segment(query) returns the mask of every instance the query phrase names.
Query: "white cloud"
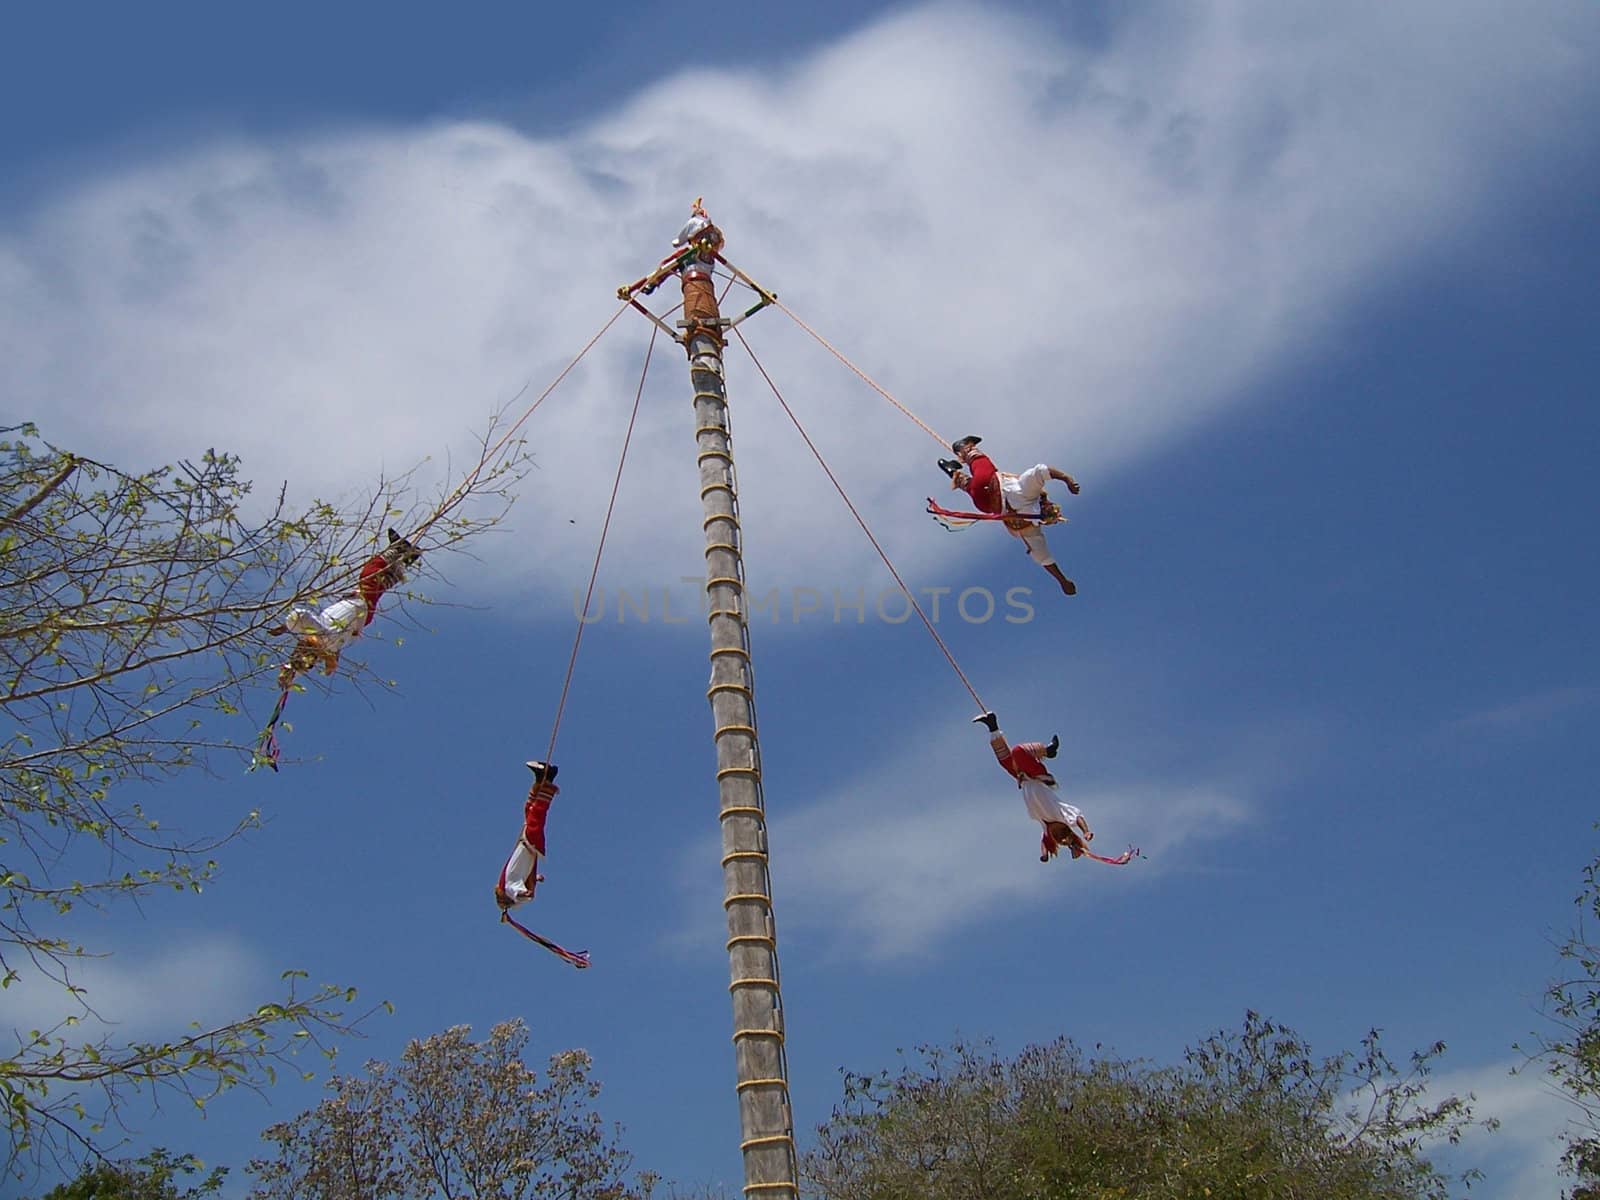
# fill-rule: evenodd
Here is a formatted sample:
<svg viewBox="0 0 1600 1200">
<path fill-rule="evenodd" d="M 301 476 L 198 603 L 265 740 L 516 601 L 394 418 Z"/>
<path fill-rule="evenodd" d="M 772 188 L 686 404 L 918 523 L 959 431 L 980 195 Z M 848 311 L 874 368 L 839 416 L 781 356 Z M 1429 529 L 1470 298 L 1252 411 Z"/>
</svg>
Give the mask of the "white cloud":
<svg viewBox="0 0 1600 1200">
<path fill-rule="evenodd" d="M 1559 1170 L 1562 1147 L 1560 1137 L 1575 1113 L 1573 1106 L 1552 1088 L 1535 1066 L 1512 1076 L 1511 1072 L 1521 1061 L 1508 1061 L 1441 1073 L 1432 1080 L 1429 1091 L 1435 1095 L 1474 1095 L 1474 1111 L 1479 1118 L 1497 1118 L 1501 1124 L 1497 1131 L 1474 1130 L 1465 1136 L 1459 1148 L 1439 1152 L 1440 1159 L 1458 1167 L 1475 1166 L 1485 1172 L 1485 1178 L 1471 1193 L 1482 1200 L 1559 1200 L 1564 1185 Z"/>
<path fill-rule="evenodd" d="M 1475 734 L 1498 733 L 1515 733 L 1537 728 L 1562 715 L 1591 704 L 1596 695 L 1596 688 L 1574 686 L 1549 689 L 1515 698 L 1511 701 L 1480 710 L 1450 722 L 1446 728 L 1446 732 Z"/>
<path fill-rule="evenodd" d="M 204 1022 L 212 1017 L 233 1017 L 248 1007 L 250 987 L 261 980 L 260 965 L 248 948 L 233 939 L 210 936 L 174 945 L 148 956 L 127 955 L 85 959 L 73 966 L 70 981 L 81 990 L 80 1002 L 36 968 L 21 969 L 20 978 L 3 992 L 3 1031 L 25 1035 L 31 1030 L 50 1030 L 70 1016 L 80 1019 L 79 1031 L 91 1038 L 107 1033 L 119 1040 L 179 1034 L 173 1020 Z"/>
<path fill-rule="evenodd" d="M 1142 780 L 1085 791 L 1073 785 L 1070 768 L 1061 771 L 1062 795 L 1082 810 L 1096 834 L 1094 849 L 1110 857 L 1136 842 L 1147 857 L 1120 869 L 1061 855 L 1049 865 L 1037 862 L 1040 827 L 1028 814 L 1016 788 L 994 763 L 986 742 L 976 733 L 966 755 L 929 755 L 926 748 L 904 739 L 907 750 L 847 779 L 803 808 L 785 814 L 769 806 L 775 903 L 787 935 L 816 933 L 842 957 L 875 960 L 921 955 L 933 949 L 937 939 L 991 920 L 1022 905 L 1068 913 L 1161 878 L 1196 843 L 1233 834 L 1249 817 L 1249 808 L 1231 786 Z M 711 852 L 697 844 L 685 859 L 703 865 Z M 693 912 L 716 910 L 696 895 Z M 708 944 L 699 928 L 684 936 Z M 697 868 L 691 875 L 703 889 L 705 873 Z"/>
<path fill-rule="evenodd" d="M 79 181 L 0 236 L 0 391 L 11 414 L 44 419 L 55 437 L 127 461 L 226 445 L 259 477 L 333 493 L 429 454 L 464 453 L 479 419 L 530 379 L 540 389 L 613 309 L 612 289 L 650 265 L 697 193 L 729 232 L 728 252 L 945 433 L 985 432 L 1004 466 L 1050 457 L 1080 476 L 1091 496 L 1116 470 L 1230 403 L 1297 352 L 1335 334 L 1360 297 L 1474 234 L 1526 171 L 1544 171 L 1594 92 L 1595 25 L 1582 6 L 1442 2 L 1399 6 L 1233 3 L 1139 8 L 1094 52 L 1064 42 L 1032 22 L 953 5 L 907 10 L 776 72 L 690 71 L 649 88 L 562 139 L 534 139 L 490 122 L 331 130 L 264 141 L 209 142 Z M 520 539 L 475 579 L 562 592 L 589 554 L 644 339 L 632 315 L 528 426 L 543 453 L 514 520 Z M 748 323 L 753 341 L 903 565 L 913 571 L 967 551 L 936 534 L 918 511 L 939 450 L 774 312 Z M 731 365 L 753 574 L 846 583 L 880 571 L 737 350 Z M 681 357 L 668 352 L 642 421 L 612 553 L 631 579 L 669 583 L 698 558 L 696 500 Z"/>
</svg>

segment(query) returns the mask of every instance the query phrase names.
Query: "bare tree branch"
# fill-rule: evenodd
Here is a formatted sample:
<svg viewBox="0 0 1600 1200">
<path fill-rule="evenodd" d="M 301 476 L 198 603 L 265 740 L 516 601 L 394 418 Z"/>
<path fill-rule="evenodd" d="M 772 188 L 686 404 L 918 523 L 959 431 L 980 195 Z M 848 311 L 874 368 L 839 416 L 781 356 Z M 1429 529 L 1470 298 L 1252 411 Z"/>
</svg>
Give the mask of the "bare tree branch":
<svg viewBox="0 0 1600 1200">
<path fill-rule="evenodd" d="M 289 610 L 353 592 L 361 568 L 390 523 L 427 531 L 424 555 L 464 544 L 499 524 L 526 463 L 522 443 L 495 437 L 495 421 L 464 483 L 423 487 L 417 470 L 379 479 L 354 497 L 292 505 L 286 483 L 260 505 L 235 456 L 209 450 L 197 460 L 134 473 L 52 446 L 31 425 L 0 429 L 0 781 L 0 986 L 9 986 L 26 970 L 61 987 L 60 1021 L 51 1031 L 17 1031 L 15 1047 L 0 1062 L 0 1102 L 6 1103 L 10 1168 L 25 1158 L 96 1151 L 127 1100 L 175 1091 L 197 1105 L 229 1087 L 264 1087 L 278 1058 L 351 1027 L 342 1010 L 353 994 L 333 987 L 263 1006 L 239 1021 L 146 1044 L 79 1039 L 91 999 L 73 980 L 74 963 L 103 951 L 78 944 L 67 932 L 78 908 L 133 901 L 157 888 L 197 893 L 217 868 L 210 856 L 259 820 L 254 812 L 232 815 L 210 832 L 169 828 L 148 807 L 151 784 L 175 774 L 246 762 L 259 724 L 248 715 L 272 694 L 266 686 L 293 644 L 274 632 Z M 340 676 L 357 686 L 378 679 L 352 658 Z M 396 592 L 383 604 L 427 603 L 424 594 Z"/>
</svg>

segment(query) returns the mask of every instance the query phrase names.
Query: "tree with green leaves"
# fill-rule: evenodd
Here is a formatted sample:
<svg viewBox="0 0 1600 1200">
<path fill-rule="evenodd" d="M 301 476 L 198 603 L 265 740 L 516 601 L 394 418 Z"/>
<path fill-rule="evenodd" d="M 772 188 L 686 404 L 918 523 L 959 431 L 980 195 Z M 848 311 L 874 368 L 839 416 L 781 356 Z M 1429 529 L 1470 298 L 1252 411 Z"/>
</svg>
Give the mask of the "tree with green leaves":
<svg viewBox="0 0 1600 1200">
<path fill-rule="evenodd" d="M 1569 1200 L 1600 1200 L 1600 947 L 1593 939 L 1591 922 L 1600 920 L 1600 859 L 1584 867 L 1582 885 L 1575 899 L 1577 920 L 1557 948 L 1563 974 L 1546 986 L 1542 1004 L 1549 1027 L 1534 1035 L 1529 1062 L 1538 1064 L 1572 1105 L 1572 1118 L 1562 1135 L 1564 1139 L 1563 1167 L 1574 1183 L 1566 1194 Z"/>
<path fill-rule="evenodd" d="M 1391 1061 L 1373 1030 L 1356 1051 L 1318 1059 L 1290 1029 L 1249 1012 L 1241 1031 L 1215 1033 L 1187 1051 L 1181 1065 L 1164 1067 L 1108 1055 L 1091 1058 L 1067 1038 L 1026 1049 L 1014 1059 L 1002 1059 L 990 1046 L 959 1042 L 948 1048 L 923 1048 L 897 1074 L 845 1075 L 845 1094 L 802 1164 L 814 1195 L 825 1200 L 1062 1200 L 1090 1196 L 1135 1196 L 1154 1200 L 1223 1197 L 1339 1200 L 1444 1200 L 1451 1180 L 1426 1157 L 1429 1146 L 1457 1140 L 1472 1121 L 1470 1098 L 1426 1096 L 1426 1081 L 1442 1044 L 1414 1055 L 1403 1069 Z"/>
<path fill-rule="evenodd" d="M 193 1154 L 173 1156 L 164 1149 L 158 1148 L 138 1159 L 115 1162 L 98 1160 L 88 1166 L 73 1180 L 55 1187 L 40 1200 L 198 1200 L 220 1194 L 227 1171 L 224 1167 L 214 1168 L 192 1187 L 179 1178 L 198 1174 L 205 1168 Z"/>
<path fill-rule="evenodd" d="M 631 1183 L 625 1177 L 632 1159 L 618 1144 L 619 1129 L 607 1126 L 592 1106 L 600 1093 L 588 1054 L 578 1049 L 552 1055 L 542 1079 L 522 1061 L 528 1034 L 520 1019 L 495 1025 L 486 1040 L 473 1042 L 465 1025 L 408 1044 L 398 1064 L 370 1061 L 361 1076 L 335 1076 L 327 1086 L 332 1094 L 314 1108 L 263 1132 L 275 1154 L 251 1162 L 249 1169 L 257 1178 L 252 1200 L 647 1200 L 656 1180 L 646 1173 Z"/>
<path fill-rule="evenodd" d="M 458 545 L 498 523 L 525 459 L 520 443 L 485 441 L 481 459 L 454 490 L 430 494 L 416 474 L 376 480 L 362 495 L 339 502 L 290 503 L 286 487 L 260 501 L 232 455 L 208 450 L 200 459 L 133 473 L 48 444 L 31 425 L 0 430 L 0 934 L 0 985 L 55 986 L 55 1016 L 18 1031 L 16 1045 L 0 1049 L 0 1100 L 6 1115 L 5 1169 L 16 1169 L 33 1155 L 66 1160 L 104 1152 L 109 1123 L 124 1121 L 127 1100 L 175 1090 L 197 1105 L 234 1086 L 262 1087 L 273 1079 L 273 1068 L 304 1044 L 328 1051 L 352 1023 L 353 990 L 331 986 L 307 990 L 302 975 L 289 971 L 285 993 L 234 1020 L 132 1043 L 88 1032 L 97 999 L 78 982 L 84 958 L 105 952 L 75 937 L 79 913 L 163 891 L 198 893 L 217 869 L 216 851 L 258 821 L 257 811 L 234 811 L 208 830 L 180 830 L 161 820 L 158 781 L 183 773 L 237 770 L 248 757 L 286 643 L 271 633 L 288 609 L 352 591 L 361 563 L 386 524 L 404 524 L 429 552 Z M 349 660 L 341 679 L 360 687 L 382 681 Z"/>
</svg>

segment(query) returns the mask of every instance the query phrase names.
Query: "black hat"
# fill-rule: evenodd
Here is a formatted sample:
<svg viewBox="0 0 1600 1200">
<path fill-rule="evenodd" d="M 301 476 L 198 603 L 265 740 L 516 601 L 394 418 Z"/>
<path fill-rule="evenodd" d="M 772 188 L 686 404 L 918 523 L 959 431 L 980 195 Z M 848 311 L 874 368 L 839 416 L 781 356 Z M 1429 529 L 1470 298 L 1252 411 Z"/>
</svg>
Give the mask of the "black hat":
<svg viewBox="0 0 1600 1200">
<path fill-rule="evenodd" d="M 952 443 L 952 451 L 958 451 L 963 445 L 976 445 L 982 442 L 982 438 L 975 435 L 967 435 Z"/>
</svg>

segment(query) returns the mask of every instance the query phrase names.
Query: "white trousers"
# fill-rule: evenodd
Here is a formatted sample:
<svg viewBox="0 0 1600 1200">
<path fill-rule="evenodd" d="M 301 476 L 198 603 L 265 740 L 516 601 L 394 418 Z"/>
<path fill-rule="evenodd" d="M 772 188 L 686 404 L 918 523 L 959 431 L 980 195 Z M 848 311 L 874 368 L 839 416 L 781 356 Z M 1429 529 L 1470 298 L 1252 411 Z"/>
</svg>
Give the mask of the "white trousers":
<svg viewBox="0 0 1600 1200">
<path fill-rule="evenodd" d="M 535 887 L 539 857 L 536 851 L 523 839 L 519 838 L 517 845 L 501 873 L 500 888 L 515 906 L 532 897 Z"/>
<path fill-rule="evenodd" d="M 1060 798 L 1053 787 L 1037 779 L 1025 778 L 1018 782 L 1030 817 L 1046 825 L 1052 822 L 1059 822 L 1069 825 L 1077 832 L 1077 822 L 1081 816 L 1080 810 Z"/>
<path fill-rule="evenodd" d="M 366 601 L 358 597 L 350 597 L 336 601 L 317 612 L 298 607 L 291 610 L 284 620 L 285 628 L 297 635 L 315 635 L 318 639 L 319 649 L 326 652 L 339 652 L 359 636 L 364 626 L 367 609 Z"/>
<path fill-rule="evenodd" d="M 1020 514 L 1038 514 L 1039 501 L 1051 479 L 1049 465 L 1037 464 L 1020 474 L 998 473 L 1002 497 L 1009 508 Z M 1024 542 L 1027 552 L 1040 567 L 1055 566 L 1043 530 L 1037 522 L 1030 521 L 1025 528 L 1015 529 L 1007 525 L 1007 531 Z"/>
</svg>

